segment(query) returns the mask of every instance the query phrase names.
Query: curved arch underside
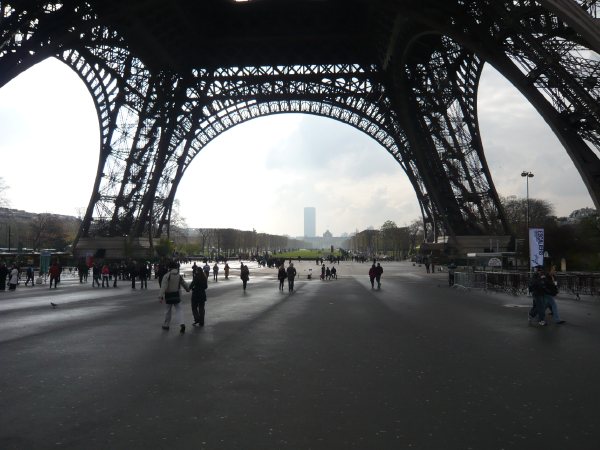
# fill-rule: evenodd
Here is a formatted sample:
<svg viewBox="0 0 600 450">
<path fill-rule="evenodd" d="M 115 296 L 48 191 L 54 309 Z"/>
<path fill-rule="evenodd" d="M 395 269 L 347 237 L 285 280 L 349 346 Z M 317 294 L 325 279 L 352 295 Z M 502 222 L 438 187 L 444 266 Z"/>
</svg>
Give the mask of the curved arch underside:
<svg viewBox="0 0 600 450">
<path fill-rule="evenodd" d="M 289 112 L 316 114 L 346 123 L 370 135 L 396 159 L 412 182 L 429 235 L 439 230 L 450 235 L 510 233 L 485 157 L 477 121 L 477 91 L 482 65 L 489 62 L 518 88 L 548 122 L 575 163 L 597 207 L 600 207 L 600 58 L 597 1 L 518 0 L 485 2 L 472 0 L 424 0 L 420 2 L 367 0 L 280 3 L 272 0 L 239 4 L 217 0 L 181 3 L 165 12 L 163 3 L 156 1 L 46 1 L 30 0 L 13 3 L 0 1 L 0 87 L 45 57 L 57 57 L 78 73 L 95 101 L 102 136 L 97 177 L 79 236 L 161 236 L 167 229 L 177 186 L 193 158 L 213 139 L 235 125 L 265 115 Z M 334 13 L 337 21 L 323 19 Z"/>
</svg>

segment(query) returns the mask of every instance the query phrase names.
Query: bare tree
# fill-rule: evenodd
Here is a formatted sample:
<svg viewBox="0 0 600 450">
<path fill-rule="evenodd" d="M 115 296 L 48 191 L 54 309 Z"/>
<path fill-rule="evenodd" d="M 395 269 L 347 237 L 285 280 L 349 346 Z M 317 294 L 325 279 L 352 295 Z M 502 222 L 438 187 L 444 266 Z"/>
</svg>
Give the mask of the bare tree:
<svg viewBox="0 0 600 450">
<path fill-rule="evenodd" d="M 524 198 L 519 198 L 515 196 L 501 197 L 501 202 L 505 212 L 508 221 L 517 235 L 524 235 L 528 232 L 526 231 L 527 223 L 527 215 L 529 215 L 529 227 L 543 227 L 554 214 L 554 207 L 549 201 L 545 200 L 529 198 L 529 202 Z"/>
<path fill-rule="evenodd" d="M 34 249 L 49 248 L 53 248 L 62 249 L 66 244 L 66 236 L 63 223 L 56 217 L 50 214 L 37 214 L 30 224 L 30 228 L 32 237 L 32 241 Z"/>
<path fill-rule="evenodd" d="M 414 219 L 408 227 L 409 243 L 409 252 L 412 254 L 416 253 L 416 249 L 417 245 L 418 245 L 424 241 L 424 230 L 423 221 L 420 219 Z"/>
</svg>

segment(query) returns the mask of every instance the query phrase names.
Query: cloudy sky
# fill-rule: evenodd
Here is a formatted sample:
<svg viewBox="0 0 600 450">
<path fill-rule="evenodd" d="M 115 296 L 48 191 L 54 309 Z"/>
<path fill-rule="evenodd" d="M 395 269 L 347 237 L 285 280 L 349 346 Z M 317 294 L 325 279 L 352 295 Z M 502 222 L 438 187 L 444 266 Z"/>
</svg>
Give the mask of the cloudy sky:
<svg viewBox="0 0 600 450">
<path fill-rule="evenodd" d="M 335 235 L 381 226 L 385 220 L 392 220 L 401 226 L 419 218 L 419 209 L 413 189 L 402 169 L 384 149 L 369 137 L 347 125 L 329 119 L 299 114 L 282 114 L 253 120 L 229 130 L 209 144 L 195 159 L 182 179 L 177 195 L 180 205 L 179 213 L 190 227 L 228 227 L 295 236 L 303 235 L 303 207 L 314 206 L 317 211 L 317 235 L 329 230 Z M 44 211 L 77 216 L 88 204 L 97 168 L 99 141 L 97 119 L 91 98 L 79 78 L 59 61 L 51 59 L 38 64 L 0 90 L 0 176 L 10 188 L 7 192 L 13 208 L 40 213 Z M 592 200 L 569 157 L 546 125 L 513 87 L 487 66 L 482 77 L 478 104 L 481 130 L 487 159 L 499 194 L 525 197 L 525 180 L 519 175 L 523 169 L 536 174 L 530 181 L 530 196 L 551 201 L 558 215 L 567 215 L 575 209 L 594 206 Z"/>
</svg>

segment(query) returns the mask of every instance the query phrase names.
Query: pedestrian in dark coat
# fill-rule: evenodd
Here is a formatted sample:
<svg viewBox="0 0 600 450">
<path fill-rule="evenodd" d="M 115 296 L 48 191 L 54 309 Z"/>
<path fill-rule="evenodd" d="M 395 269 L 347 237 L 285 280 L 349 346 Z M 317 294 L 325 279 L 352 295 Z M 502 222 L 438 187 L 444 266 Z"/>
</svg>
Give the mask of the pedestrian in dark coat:
<svg viewBox="0 0 600 450">
<path fill-rule="evenodd" d="M 242 281 L 243 285 L 243 289 L 245 292 L 247 285 L 248 280 L 249 282 L 249 277 L 250 273 L 247 265 L 242 264 L 240 272 L 240 277 Z"/>
<path fill-rule="evenodd" d="M 205 320 L 205 304 L 207 299 L 206 296 L 206 290 L 208 286 L 207 279 L 202 270 L 196 270 L 193 276 L 192 282 L 190 285 L 190 290 L 192 291 L 191 300 L 191 306 L 194 319 L 193 325 L 204 326 Z"/>
<path fill-rule="evenodd" d="M 136 262 L 137 261 L 131 261 L 127 268 L 131 281 L 131 283 L 132 289 L 136 289 L 136 277 L 138 276 L 139 272 L 138 266 Z"/>
<path fill-rule="evenodd" d="M 109 271 L 109 277 L 112 277 L 113 285 L 114 288 L 118 287 L 117 286 L 117 281 L 119 272 L 119 268 L 118 264 L 114 263 L 109 266 L 110 273 Z"/>
<path fill-rule="evenodd" d="M 93 279 L 92 286 L 94 287 L 98 286 L 99 288 L 100 286 L 101 269 L 98 263 L 94 263 L 92 270 Z"/>
<path fill-rule="evenodd" d="M 375 263 L 374 262 L 369 271 L 368 273 L 369 275 L 370 282 L 373 290 L 374 287 L 374 282 L 376 277 L 377 271 Z"/>
<path fill-rule="evenodd" d="M 378 285 L 378 289 L 382 288 L 381 287 L 381 277 L 383 272 L 383 268 L 381 267 L 380 263 L 377 263 L 376 271 L 376 275 L 375 277 Z"/>
<path fill-rule="evenodd" d="M 457 267 L 458 266 L 452 261 L 448 264 L 447 269 L 448 267 L 449 282 L 449 286 L 453 286 L 455 281 L 455 271 Z"/>
<path fill-rule="evenodd" d="M 546 326 L 545 317 L 545 311 L 546 307 L 544 295 L 546 294 L 545 281 L 543 276 L 542 267 L 538 267 L 535 273 L 533 274 L 529 283 L 529 291 L 531 292 L 533 299 L 533 305 L 529 312 L 529 322 L 531 323 L 537 315 L 538 325 L 542 326 Z"/>
<path fill-rule="evenodd" d="M 168 269 L 167 264 L 163 262 L 164 263 L 159 264 L 158 268 L 156 272 L 159 284 L 159 287 L 162 287 L 162 280 L 165 274 L 167 274 L 169 270 Z"/>
<path fill-rule="evenodd" d="M 287 277 L 287 274 L 283 264 L 279 267 L 278 271 L 279 289 L 279 290 L 283 290 L 284 282 Z"/>
<path fill-rule="evenodd" d="M 290 263 L 287 269 L 287 276 L 289 292 L 293 292 L 294 288 L 294 283 L 297 272 L 293 265 L 293 263 Z"/>
<path fill-rule="evenodd" d="M 4 263 L 0 263 L 0 291 L 5 291 L 6 289 L 6 280 L 9 272 L 7 267 Z"/>
<path fill-rule="evenodd" d="M 138 273 L 139 275 L 140 285 L 140 289 L 147 289 L 147 281 L 150 275 L 150 270 L 147 263 L 143 262 L 139 267 Z"/>
<path fill-rule="evenodd" d="M 30 280 L 32 288 L 34 285 L 34 270 L 32 266 L 30 265 L 29 265 L 26 271 L 27 278 L 25 284 L 25 286 L 27 286 L 29 282 Z"/>
</svg>

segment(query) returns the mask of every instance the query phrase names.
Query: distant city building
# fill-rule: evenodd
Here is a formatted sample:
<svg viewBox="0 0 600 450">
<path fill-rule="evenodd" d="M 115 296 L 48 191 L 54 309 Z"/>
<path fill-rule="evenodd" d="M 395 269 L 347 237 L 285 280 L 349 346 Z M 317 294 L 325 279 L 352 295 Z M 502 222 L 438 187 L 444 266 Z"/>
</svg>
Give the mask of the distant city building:
<svg viewBox="0 0 600 450">
<path fill-rule="evenodd" d="M 316 207 L 304 207 L 304 237 L 316 237 Z"/>
<path fill-rule="evenodd" d="M 327 230 L 323 233 L 323 237 L 326 238 L 331 238 L 333 236 L 331 232 L 328 230 Z"/>
</svg>

